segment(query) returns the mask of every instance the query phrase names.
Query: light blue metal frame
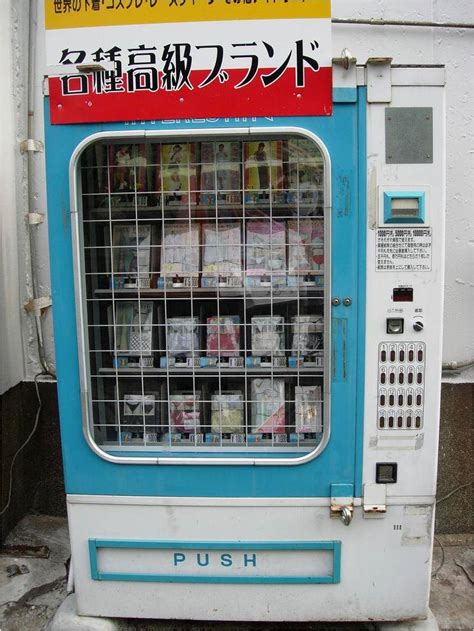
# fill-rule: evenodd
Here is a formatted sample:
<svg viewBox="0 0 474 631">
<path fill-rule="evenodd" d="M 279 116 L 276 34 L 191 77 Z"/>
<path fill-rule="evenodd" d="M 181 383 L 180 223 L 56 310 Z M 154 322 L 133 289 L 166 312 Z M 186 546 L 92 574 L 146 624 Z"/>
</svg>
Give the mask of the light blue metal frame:
<svg viewBox="0 0 474 631">
<path fill-rule="evenodd" d="M 334 584 L 340 582 L 341 562 L 341 541 L 335 540 L 331 541 L 239 542 L 181 541 L 111 540 L 107 539 L 88 539 L 91 574 L 92 580 L 103 581 L 158 582 L 175 583 L 210 583 L 233 584 Z M 232 576 L 210 575 L 141 574 L 110 572 L 100 572 L 98 566 L 98 551 L 102 548 L 153 550 L 214 550 L 225 551 L 234 550 L 253 551 L 257 550 L 290 551 L 300 551 L 329 550 L 333 552 L 333 570 L 331 575 L 325 576 Z"/>
<path fill-rule="evenodd" d="M 331 484 L 355 484 L 355 496 L 360 496 L 362 484 L 363 393 L 364 387 L 366 179 L 365 141 L 366 127 L 364 88 L 358 88 L 356 103 L 352 91 L 344 100 L 342 92 L 335 101 L 333 116 L 266 119 L 232 119 L 184 121 L 153 121 L 135 124 L 104 124 L 53 126 L 49 123 L 49 100 L 45 99 L 45 127 L 47 158 L 48 217 L 59 403 L 66 492 L 70 494 L 95 495 L 199 497 L 330 497 Z M 81 392 L 80 388 L 70 208 L 70 195 L 67 165 L 76 147 L 87 137 L 97 132 L 165 129 L 172 136 L 172 127 L 179 129 L 221 128 L 224 135 L 226 128 L 268 127 L 269 131 L 284 127 L 300 127 L 317 135 L 329 150 L 332 167 L 332 296 L 352 297 L 352 305 L 332 307 L 332 323 L 346 336 L 336 341 L 331 403 L 332 411 L 331 437 L 327 448 L 311 462 L 291 467 L 234 466 L 231 461 L 219 467 L 219 476 L 212 466 L 191 464 L 170 469 L 138 464 L 127 466 L 106 462 L 90 449 L 82 432 Z M 139 451 L 126 454 L 141 456 Z"/>
</svg>

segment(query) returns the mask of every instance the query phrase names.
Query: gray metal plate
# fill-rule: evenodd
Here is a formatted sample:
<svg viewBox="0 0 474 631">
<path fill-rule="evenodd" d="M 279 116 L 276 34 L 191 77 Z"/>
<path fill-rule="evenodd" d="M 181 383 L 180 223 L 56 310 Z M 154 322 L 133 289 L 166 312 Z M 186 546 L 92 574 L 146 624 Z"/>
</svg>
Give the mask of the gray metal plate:
<svg viewBox="0 0 474 631">
<path fill-rule="evenodd" d="M 385 117 L 386 164 L 417 164 L 433 162 L 433 110 L 429 107 L 385 108 Z"/>
</svg>

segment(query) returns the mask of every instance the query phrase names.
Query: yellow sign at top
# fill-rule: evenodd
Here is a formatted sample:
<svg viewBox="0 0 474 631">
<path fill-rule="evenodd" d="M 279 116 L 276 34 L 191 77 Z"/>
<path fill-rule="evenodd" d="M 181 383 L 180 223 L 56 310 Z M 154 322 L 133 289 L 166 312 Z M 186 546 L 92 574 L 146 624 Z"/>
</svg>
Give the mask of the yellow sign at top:
<svg viewBox="0 0 474 631">
<path fill-rule="evenodd" d="M 331 14 L 331 0 L 45 0 L 45 20 L 47 29 L 62 29 L 86 27 L 101 27 L 121 25 L 165 23 L 222 21 L 241 20 L 315 18 L 329 18 Z"/>
</svg>

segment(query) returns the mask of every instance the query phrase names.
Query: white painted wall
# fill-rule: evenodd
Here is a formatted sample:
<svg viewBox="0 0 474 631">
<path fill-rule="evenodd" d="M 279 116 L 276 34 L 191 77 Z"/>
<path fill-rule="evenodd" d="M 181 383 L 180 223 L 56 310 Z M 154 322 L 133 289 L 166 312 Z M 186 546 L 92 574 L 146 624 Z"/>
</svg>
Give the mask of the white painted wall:
<svg viewBox="0 0 474 631">
<path fill-rule="evenodd" d="M 22 182 L 22 173 L 18 169 L 17 137 L 19 124 L 17 102 L 13 95 L 15 91 L 17 73 L 22 74 L 18 68 L 12 43 L 12 35 L 11 2 L 0 2 L 0 57 L 3 61 L 0 72 L 3 97 L 0 109 L 0 135 L 2 150 L 2 164 L 0 170 L 0 347 L 0 395 L 24 378 L 22 334 L 20 319 L 20 284 L 23 280 L 19 267 L 19 253 L 21 249 L 24 231 L 21 200 Z"/>
<path fill-rule="evenodd" d="M 474 309 L 474 75 L 474 30 L 342 25 L 333 25 L 333 54 L 338 57 L 343 47 L 348 47 L 361 63 L 374 56 L 392 56 L 394 64 L 445 64 L 447 79 L 447 221 L 444 362 L 474 360 L 474 337 L 472 324 Z M 0 68 L 0 85 L 7 86 L 0 116 L 3 155 L 8 158 L 0 170 L 0 225 L 2 229 L 0 261 L 2 265 L 0 285 L 0 336 L 2 352 L 1 392 L 23 378 L 30 379 L 40 371 L 37 355 L 34 325 L 32 318 L 23 313 L 21 306 L 31 295 L 26 226 L 23 218 L 28 206 L 25 180 L 25 159 L 19 155 L 18 142 L 25 137 L 26 103 L 28 0 L 4 0 L 0 4 L 0 47 L 4 62 Z M 474 3 L 470 0 L 403 0 L 389 3 L 384 0 L 333 0 L 333 17 L 372 18 L 474 22 Z M 42 139 L 43 133 L 41 82 L 44 52 L 43 37 L 42 1 L 32 0 L 32 4 L 39 7 L 36 53 L 35 112 L 35 137 Z M 47 232 L 44 224 L 36 229 L 36 264 L 41 295 L 50 294 Z M 45 197 L 43 156 L 36 156 L 33 186 L 35 211 L 45 212 Z M 49 313 L 45 318 L 45 340 L 49 361 L 53 362 L 52 318 Z M 470 371 L 468 379 L 474 382 L 474 371 Z"/>
</svg>

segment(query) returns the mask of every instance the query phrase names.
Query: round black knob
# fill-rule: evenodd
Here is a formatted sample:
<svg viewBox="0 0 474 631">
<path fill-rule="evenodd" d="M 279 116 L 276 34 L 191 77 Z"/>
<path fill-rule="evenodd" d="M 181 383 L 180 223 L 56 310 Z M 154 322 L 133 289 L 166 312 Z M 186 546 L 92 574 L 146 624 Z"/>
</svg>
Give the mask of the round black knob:
<svg viewBox="0 0 474 631">
<path fill-rule="evenodd" d="M 420 318 L 415 318 L 413 322 L 413 329 L 418 332 L 423 330 L 424 328 L 424 323 L 422 319 Z"/>
</svg>

